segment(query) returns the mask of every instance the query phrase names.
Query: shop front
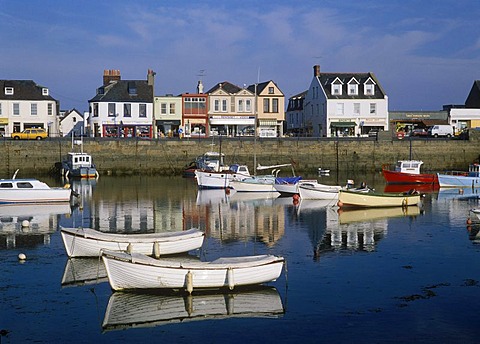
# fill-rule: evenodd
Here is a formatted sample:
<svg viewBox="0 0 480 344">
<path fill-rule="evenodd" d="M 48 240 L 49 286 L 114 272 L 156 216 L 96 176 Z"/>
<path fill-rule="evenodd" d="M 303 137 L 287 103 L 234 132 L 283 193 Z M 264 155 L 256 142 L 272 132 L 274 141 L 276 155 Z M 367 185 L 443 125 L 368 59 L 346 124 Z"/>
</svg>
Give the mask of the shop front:
<svg viewBox="0 0 480 344">
<path fill-rule="evenodd" d="M 162 120 L 158 120 L 156 121 L 157 133 L 158 137 L 175 137 L 179 136 L 179 130 L 181 125 L 181 121 L 179 120 L 167 120 L 169 121 Z"/>
<path fill-rule="evenodd" d="M 253 116 L 246 116 L 224 115 L 214 115 L 209 117 L 210 125 L 210 135 L 240 136 L 245 136 L 254 135 L 255 117 Z"/>
<path fill-rule="evenodd" d="M 185 119 L 184 120 L 184 127 L 183 129 L 184 137 L 207 137 L 208 124 L 206 119 L 192 118 L 187 118 Z"/>
<path fill-rule="evenodd" d="M 260 137 L 277 137 L 279 134 L 277 128 L 278 130 L 278 125 L 277 120 L 273 119 L 265 120 L 266 119 L 261 119 L 260 118 L 259 123 L 258 133 Z M 282 134 L 281 132 L 280 135 Z"/>
<path fill-rule="evenodd" d="M 8 118 L 0 118 L 0 137 L 4 137 L 8 132 Z"/>
<path fill-rule="evenodd" d="M 347 121 L 341 122 L 343 121 L 339 121 L 337 122 L 331 122 L 330 125 L 330 136 L 335 137 L 351 137 L 356 136 L 355 130 L 356 126 L 356 122 Z"/>
<path fill-rule="evenodd" d="M 102 128 L 103 132 L 102 133 L 102 137 L 111 137 L 134 138 L 152 138 L 152 125 L 138 124 L 104 124 Z"/>
</svg>

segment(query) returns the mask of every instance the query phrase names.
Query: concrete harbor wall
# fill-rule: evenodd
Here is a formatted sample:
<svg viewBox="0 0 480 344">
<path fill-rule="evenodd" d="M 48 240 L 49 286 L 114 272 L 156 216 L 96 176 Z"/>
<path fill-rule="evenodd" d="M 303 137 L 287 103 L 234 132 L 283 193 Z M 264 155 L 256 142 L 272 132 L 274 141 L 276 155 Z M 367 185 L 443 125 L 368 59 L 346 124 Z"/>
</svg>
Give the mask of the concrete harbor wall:
<svg viewBox="0 0 480 344">
<path fill-rule="evenodd" d="M 383 164 L 391 164 L 400 159 L 408 159 L 411 145 L 413 158 L 425 161 L 423 171 L 440 171 L 452 169 L 465 170 L 471 162 L 478 161 L 480 153 L 480 136 L 476 132 L 471 135 L 469 140 L 434 139 L 404 140 L 392 139 L 387 132 L 377 140 L 364 138 L 333 139 L 295 138 L 269 139 L 237 138 L 210 139 L 152 140 L 110 139 L 85 139 L 83 149 L 92 155 L 100 174 L 122 175 L 127 174 L 170 175 L 180 175 L 185 166 L 197 156 L 209 151 L 220 151 L 225 154 L 227 164 L 235 163 L 246 164 L 253 170 L 255 154 L 257 163 L 267 165 L 294 162 L 298 173 L 315 173 L 319 167 L 340 172 L 357 171 L 366 173 L 380 170 Z M 58 173 L 58 164 L 66 153 L 71 151 L 71 141 L 67 139 L 49 139 L 41 141 L 16 141 L 6 139 L 0 142 L 0 150 L 3 162 L 0 166 L 0 178 L 8 178 L 19 168 L 19 177 L 27 177 L 33 175 L 47 175 Z"/>
</svg>

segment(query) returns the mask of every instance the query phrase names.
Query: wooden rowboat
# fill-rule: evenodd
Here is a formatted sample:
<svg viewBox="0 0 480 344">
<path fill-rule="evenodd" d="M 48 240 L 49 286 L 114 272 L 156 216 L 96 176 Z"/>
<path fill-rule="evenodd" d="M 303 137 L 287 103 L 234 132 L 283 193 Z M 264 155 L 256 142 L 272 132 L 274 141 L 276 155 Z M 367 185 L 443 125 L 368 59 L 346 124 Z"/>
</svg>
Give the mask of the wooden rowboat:
<svg viewBox="0 0 480 344">
<path fill-rule="evenodd" d="M 186 252 L 202 247 L 204 236 L 204 232 L 194 228 L 184 231 L 142 234 L 125 234 L 105 233 L 89 228 L 61 228 L 61 234 L 68 257 L 84 257 L 99 256 L 102 249 L 115 250 L 126 250 L 156 256 Z"/>
<path fill-rule="evenodd" d="M 135 253 L 130 254 L 122 252 L 104 250 L 102 256 L 111 288 L 115 291 L 141 289 L 184 289 L 190 293 L 196 288 L 223 288 L 227 287 L 232 290 L 235 286 L 256 285 L 276 280 L 281 274 L 284 262 L 284 258 L 271 255 L 248 256 L 242 257 L 222 258 L 209 262 L 181 262 L 164 259 L 158 259 Z"/>
<path fill-rule="evenodd" d="M 419 193 L 410 194 L 406 193 L 395 194 L 391 193 L 364 192 L 360 192 L 344 190 L 340 190 L 339 193 L 337 206 L 341 207 L 402 207 L 416 205 L 420 204 L 421 197 Z"/>
</svg>

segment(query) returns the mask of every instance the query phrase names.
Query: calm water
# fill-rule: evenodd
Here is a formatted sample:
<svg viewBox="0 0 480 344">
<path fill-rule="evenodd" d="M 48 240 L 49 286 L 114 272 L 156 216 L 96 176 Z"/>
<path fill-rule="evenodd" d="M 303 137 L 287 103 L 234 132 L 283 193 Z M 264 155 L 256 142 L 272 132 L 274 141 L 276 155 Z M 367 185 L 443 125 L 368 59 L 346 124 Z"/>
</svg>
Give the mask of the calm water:
<svg viewBox="0 0 480 344">
<path fill-rule="evenodd" d="M 411 207 L 406 214 L 396 208 L 383 213 L 376 210 L 338 213 L 332 205 L 319 202 L 302 202 L 295 206 L 291 199 L 248 198 L 243 195 L 212 191 L 198 192 L 192 180 L 177 178 L 105 177 L 94 183 L 74 183 L 75 189 L 82 194 L 80 204 L 71 210 L 69 206 L 43 208 L 12 207 L 0 208 L 0 257 L 2 266 L 0 281 L 0 343 L 207 343 L 348 342 L 363 343 L 382 342 L 477 343 L 480 332 L 476 323 L 479 308 L 480 276 L 480 240 L 475 237 L 476 225 L 467 230 L 466 221 L 470 209 L 478 206 L 479 201 L 454 192 L 427 193 L 422 211 Z M 281 277 L 268 288 L 256 288 L 228 293 L 197 293 L 190 298 L 175 294 L 113 293 L 110 288 L 97 259 L 67 260 L 58 228 L 64 226 L 90 226 L 106 232 L 138 232 L 175 230 L 198 227 L 206 231 L 207 237 L 202 250 L 189 253 L 205 261 L 219 257 L 268 253 L 286 257 L 287 265 Z M 375 175 L 366 177 L 370 185 L 383 190 L 382 179 Z M 28 259 L 22 264 L 17 258 L 19 253 L 25 253 Z M 21 229 L 21 221 L 30 219 L 30 227 Z"/>
</svg>

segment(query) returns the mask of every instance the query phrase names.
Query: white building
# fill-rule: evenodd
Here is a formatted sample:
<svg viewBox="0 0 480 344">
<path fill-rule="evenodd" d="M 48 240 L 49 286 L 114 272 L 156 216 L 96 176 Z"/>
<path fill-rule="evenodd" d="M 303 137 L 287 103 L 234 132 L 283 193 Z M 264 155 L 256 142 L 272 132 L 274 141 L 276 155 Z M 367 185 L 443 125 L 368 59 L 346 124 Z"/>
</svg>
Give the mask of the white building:
<svg viewBox="0 0 480 344">
<path fill-rule="evenodd" d="M 312 136 L 317 137 L 324 136 L 328 137 L 337 136 L 359 136 L 368 135 L 369 130 L 388 130 L 388 98 L 378 81 L 373 73 L 320 73 L 320 65 L 315 65 L 313 78 L 304 100 L 305 125 Z"/>
<path fill-rule="evenodd" d="M 82 114 L 78 110 L 72 109 L 61 113 L 60 120 L 59 131 L 61 136 L 71 136 L 72 132 L 73 132 L 75 136 L 79 136 L 86 133 L 84 123 L 84 118 Z"/>
<path fill-rule="evenodd" d="M 92 136 L 97 137 L 132 137 L 153 138 L 153 101 L 154 79 L 155 74 L 152 70 L 148 70 L 147 80 L 121 80 L 120 70 L 105 70 L 103 77 L 103 85 L 97 89 L 97 94 L 89 102 L 90 115 L 89 117 Z"/>
<path fill-rule="evenodd" d="M 57 100 L 50 96 L 49 88 L 37 84 L 31 80 L 0 80 L 0 136 L 5 136 L 9 137 L 14 132 L 20 132 L 27 128 L 37 127 L 46 129 L 50 136 L 58 136 L 59 131 L 57 117 L 58 109 Z"/>
</svg>

